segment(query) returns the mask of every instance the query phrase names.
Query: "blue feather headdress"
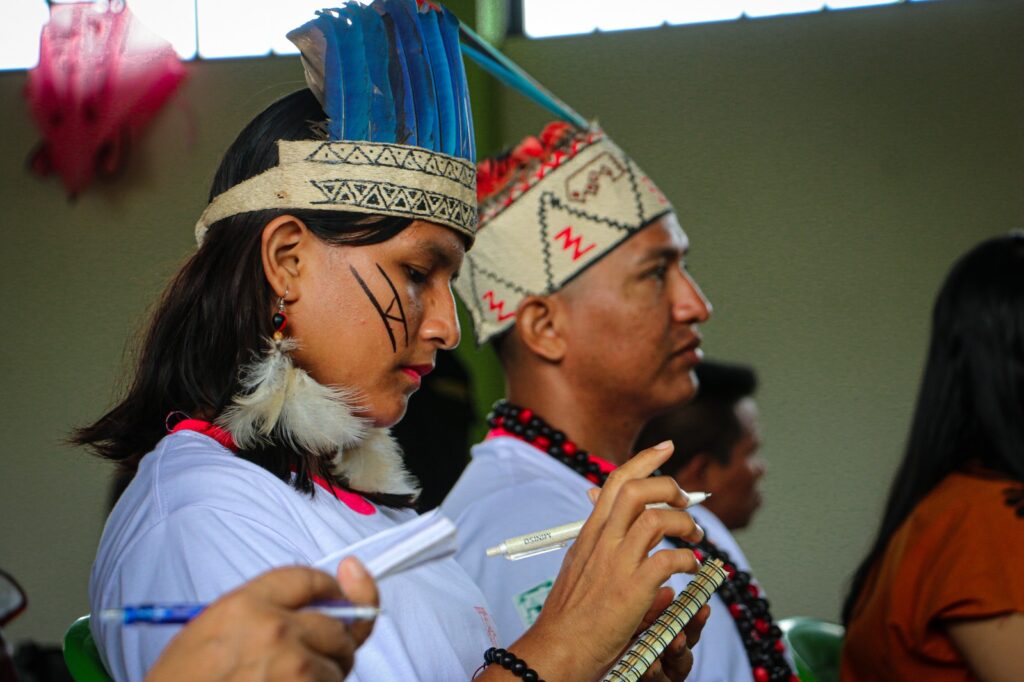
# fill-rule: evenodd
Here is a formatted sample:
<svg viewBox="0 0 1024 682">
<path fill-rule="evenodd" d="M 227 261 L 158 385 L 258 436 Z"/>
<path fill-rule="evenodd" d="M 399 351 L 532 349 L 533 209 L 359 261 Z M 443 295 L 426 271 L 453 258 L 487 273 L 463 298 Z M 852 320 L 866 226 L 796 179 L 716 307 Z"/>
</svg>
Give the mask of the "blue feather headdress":
<svg viewBox="0 0 1024 682">
<path fill-rule="evenodd" d="M 327 114 L 326 141 L 279 141 L 279 166 L 235 186 L 212 201 L 196 226 L 198 241 L 213 222 L 241 212 L 263 209 L 329 209 L 408 217 L 446 225 L 472 238 L 476 229 L 475 146 L 469 95 L 459 42 L 460 21 L 446 9 L 432 2 L 412 0 L 375 0 L 367 5 L 351 0 L 336 8 L 320 10 L 315 19 L 287 34 L 299 48 L 308 84 Z"/>
</svg>

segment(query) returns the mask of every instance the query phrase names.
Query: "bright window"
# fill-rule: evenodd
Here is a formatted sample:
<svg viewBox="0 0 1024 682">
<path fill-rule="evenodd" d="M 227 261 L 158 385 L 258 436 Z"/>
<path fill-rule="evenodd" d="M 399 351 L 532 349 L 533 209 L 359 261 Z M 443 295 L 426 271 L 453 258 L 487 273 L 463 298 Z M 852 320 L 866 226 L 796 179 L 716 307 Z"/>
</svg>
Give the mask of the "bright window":
<svg viewBox="0 0 1024 682">
<path fill-rule="evenodd" d="M 13 8 L 9 6 L 4 7 L 0 27 L 0 70 L 33 68 L 38 62 L 40 32 L 50 16 L 45 0 L 13 0 Z M 183 59 L 190 59 L 196 56 L 196 0 L 130 0 L 131 11 L 150 30 L 168 40 Z M 106 2 L 95 2 L 96 8 L 105 8 Z"/>
<path fill-rule="evenodd" d="M 605 31 L 619 30 L 739 19 L 745 17 L 754 18 L 831 10 L 840 10 L 905 2 L 920 2 L 928 0 L 834 0 L 827 2 L 820 0 L 635 0 L 611 2 L 596 2 L 592 0 L 521 0 L 523 11 L 523 30 L 527 36 L 537 38 Z"/>
<path fill-rule="evenodd" d="M 298 50 L 286 39 L 283 27 L 297 27 L 314 16 L 314 11 L 333 4 L 324 0 L 126 0 L 137 18 L 151 30 L 168 40 L 183 59 L 245 57 L 296 54 Z M 524 32 L 530 37 L 539 37 L 651 27 L 666 24 L 683 24 L 861 7 L 919 0 L 715 0 L 639 0 L 598 2 L 594 0 L 522 0 Z M 47 0 L 3 0 L 15 6 L 5 6 L 0 23 L 0 70 L 32 68 L 37 63 L 40 31 L 48 18 Z M 107 0 L 96 0 L 97 7 L 105 6 Z"/>
<path fill-rule="evenodd" d="M 134 15 L 148 28 L 168 40 L 183 59 L 243 57 L 264 56 L 271 54 L 297 54 L 297 50 L 287 39 L 281 27 L 296 27 L 314 17 L 314 11 L 333 4 L 324 0 L 127 0 Z M 5 6 L 0 23 L 0 70 L 33 68 L 38 60 L 39 34 L 49 15 L 46 0 L 4 0 L 4 4 L 12 1 L 13 7 Z M 96 7 L 105 7 L 107 0 L 98 0 Z"/>
</svg>

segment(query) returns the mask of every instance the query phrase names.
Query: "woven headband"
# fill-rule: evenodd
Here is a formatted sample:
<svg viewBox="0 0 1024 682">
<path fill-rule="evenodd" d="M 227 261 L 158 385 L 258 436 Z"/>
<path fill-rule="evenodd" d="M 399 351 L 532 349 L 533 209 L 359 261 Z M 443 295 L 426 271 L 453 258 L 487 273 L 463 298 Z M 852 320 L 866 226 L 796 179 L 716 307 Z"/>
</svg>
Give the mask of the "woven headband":
<svg viewBox="0 0 1024 682">
<path fill-rule="evenodd" d="M 632 160 L 599 130 L 577 130 L 570 144 L 522 169 L 520 178 L 480 204 L 480 226 L 472 252 L 467 253 L 456 288 L 471 313 L 478 343 L 483 343 L 512 327 L 519 304 L 529 294 L 552 294 L 649 223 L 674 210 L 666 197 Z"/>
<path fill-rule="evenodd" d="M 234 186 L 214 199 L 204 211 L 195 227 L 196 241 L 201 244 L 208 228 L 218 221 L 237 214 L 266 209 L 297 210 L 301 209 L 346 211 L 403 217 L 434 222 L 451 228 L 473 239 L 476 223 L 475 167 L 466 160 L 412 146 L 368 142 L 328 141 L 278 141 L 279 162 L 277 166 Z"/>
</svg>

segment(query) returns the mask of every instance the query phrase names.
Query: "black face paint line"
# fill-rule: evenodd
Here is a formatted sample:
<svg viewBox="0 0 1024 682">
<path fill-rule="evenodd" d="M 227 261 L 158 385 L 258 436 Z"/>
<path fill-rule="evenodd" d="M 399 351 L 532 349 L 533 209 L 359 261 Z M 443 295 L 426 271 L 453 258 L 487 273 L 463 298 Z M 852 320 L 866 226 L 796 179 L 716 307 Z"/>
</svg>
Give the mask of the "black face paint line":
<svg viewBox="0 0 1024 682">
<path fill-rule="evenodd" d="M 408 334 L 407 321 L 401 299 L 391 279 L 380 265 L 376 264 L 377 269 L 388 285 L 393 295 L 386 308 L 382 306 L 367 284 L 354 267 L 350 265 L 350 270 L 357 281 L 379 314 L 387 332 L 393 352 L 397 352 L 397 341 L 391 322 L 401 324 L 405 346 L 408 347 Z M 397 308 L 397 314 L 393 311 Z"/>
</svg>

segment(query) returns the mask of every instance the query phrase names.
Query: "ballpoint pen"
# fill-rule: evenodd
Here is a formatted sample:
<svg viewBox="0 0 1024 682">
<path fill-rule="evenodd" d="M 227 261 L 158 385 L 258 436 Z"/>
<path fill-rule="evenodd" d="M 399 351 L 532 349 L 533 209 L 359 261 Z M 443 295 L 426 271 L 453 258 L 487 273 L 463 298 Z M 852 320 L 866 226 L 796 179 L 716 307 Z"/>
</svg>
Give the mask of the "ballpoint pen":
<svg viewBox="0 0 1024 682">
<path fill-rule="evenodd" d="M 199 615 L 208 605 L 200 603 L 184 603 L 180 604 L 140 604 L 102 610 L 99 614 L 100 621 L 119 622 L 124 625 L 144 624 L 157 625 L 180 624 L 187 623 Z M 343 600 L 314 602 L 304 609 L 320 613 L 347 623 L 363 620 L 372 620 L 379 615 L 381 609 L 371 606 L 357 605 Z"/>
<path fill-rule="evenodd" d="M 540 531 L 507 539 L 498 545 L 485 550 L 488 557 L 503 556 L 510 560 L 517 560 L 534 556 L 558 549 L 566 545 L 577 537 L 585 523 L 585 519 Z M 702 503 L 709 497 L 710 493 L 700 492 L 684 493 L 688 500 L 686 508 Z M 646 505 L 650 509 L 681 510 L 664 503 Z"/>
</svg>

